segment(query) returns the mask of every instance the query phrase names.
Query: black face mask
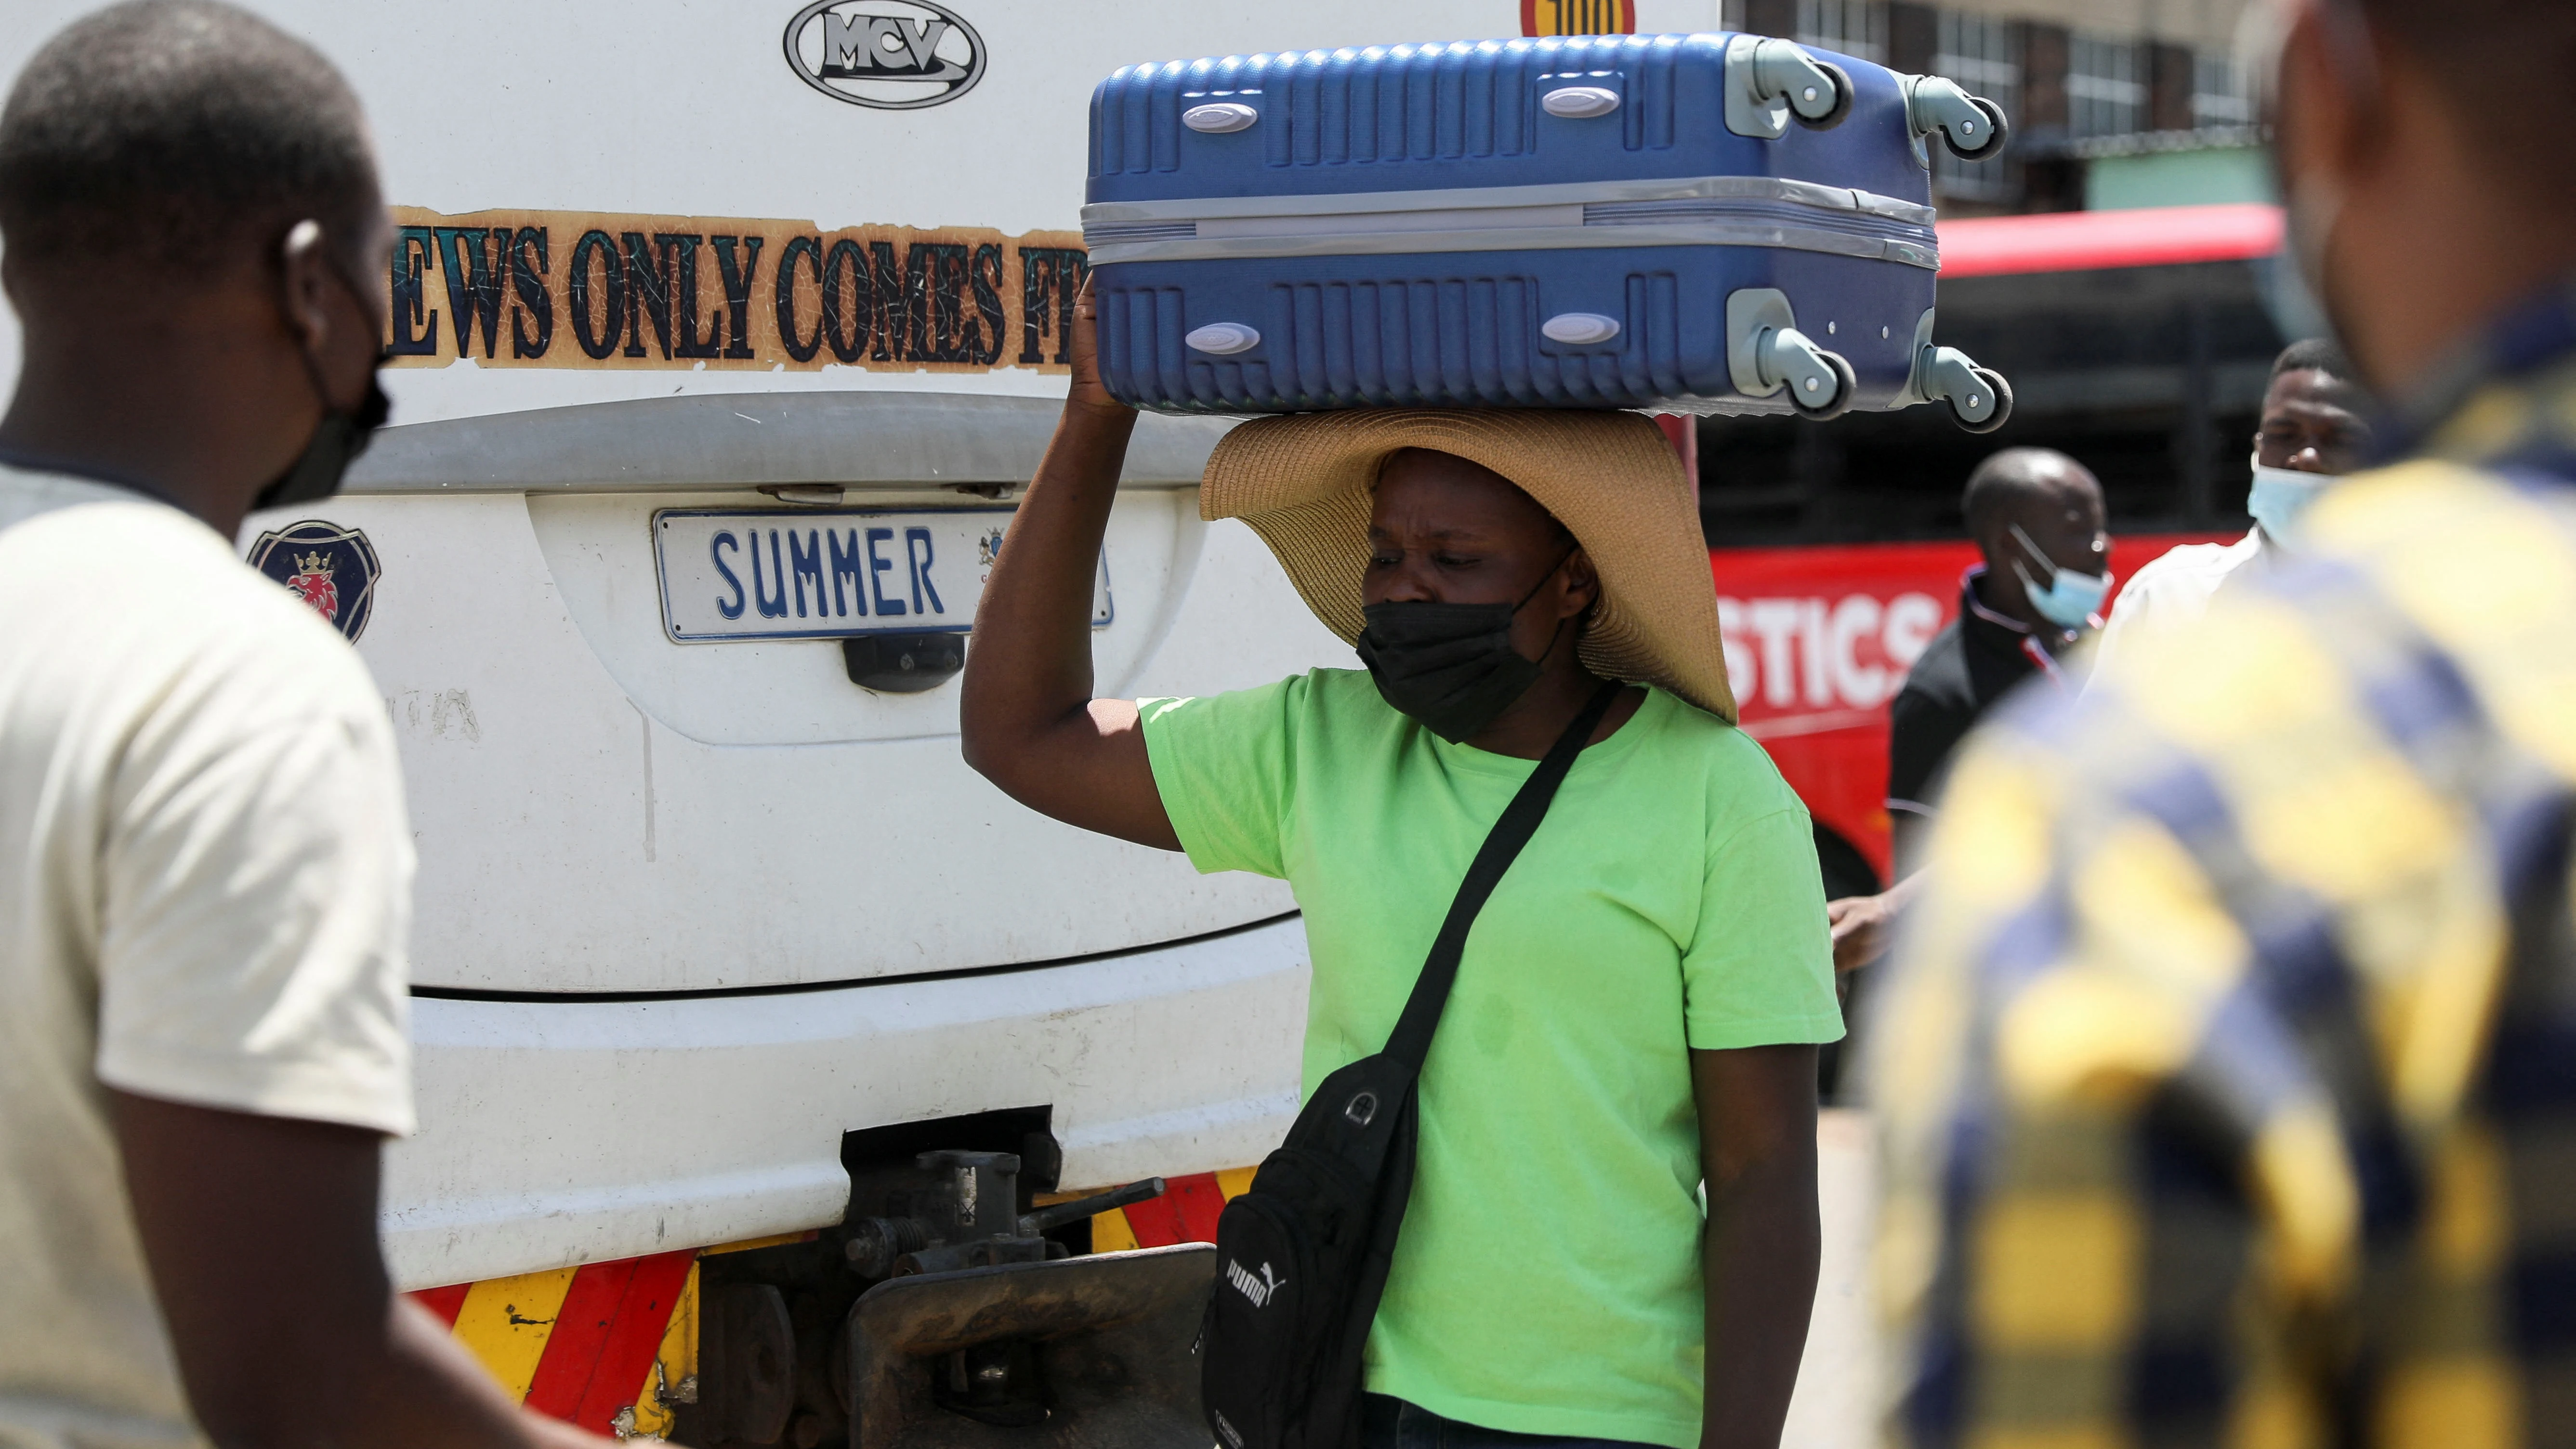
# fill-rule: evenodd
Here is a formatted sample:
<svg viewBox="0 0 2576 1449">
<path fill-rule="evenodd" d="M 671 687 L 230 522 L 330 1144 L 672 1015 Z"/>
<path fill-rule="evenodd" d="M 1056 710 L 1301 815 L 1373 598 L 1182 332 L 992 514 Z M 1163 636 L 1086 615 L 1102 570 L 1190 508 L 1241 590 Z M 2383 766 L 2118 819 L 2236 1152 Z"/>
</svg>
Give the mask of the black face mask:
<svg viewBox="0 0 2576 1449">
<path fill-rule="evenodd" d="M 250 509 L 256 511 L 318 501 L 338 492 L 349 465 L 366 450 L 374 432 L 389 418 L 390 403 L 377 378 L 371 373 L 367 393 L 353 412 L 334 408 L 319 369 L 308 351 L 303 356 L 308 376 L 325 411 L 305 449 L 284 471 L 253 498 Z"/>
<path fill-rule="evenodd" d="M 1388 602 L 1364 606 L 1366 626 L 1354 646 L 1387 703 L 1452 743 L 1462 743 L 1485 728 L 1540 678 L 1543 665 L 1518 654 L 1510 642 L 1511 626 L 1517 614 L 1571 557 L 1571 550 L 1516 604 L 1466 604 L 1431 602 Z"/>
</svg>

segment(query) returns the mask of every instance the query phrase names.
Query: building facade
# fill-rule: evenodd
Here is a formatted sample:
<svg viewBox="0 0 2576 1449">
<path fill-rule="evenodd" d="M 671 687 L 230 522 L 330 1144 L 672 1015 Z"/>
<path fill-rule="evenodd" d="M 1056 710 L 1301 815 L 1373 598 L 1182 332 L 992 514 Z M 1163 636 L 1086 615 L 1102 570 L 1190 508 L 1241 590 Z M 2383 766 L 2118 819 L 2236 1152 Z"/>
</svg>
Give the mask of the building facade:
<svg viewBox="0 0 2576 1449">
<path fill-rule="evenodd" d="M 1639 0 L 1630 12 L 1641 31 L 1724 29 L 1782 36 L 1911 72 L 1943 75 L 2001 104 L 2013 126 L 2012 142 L 2003 157 L 1974 164 L 1940 154 L 1934 183 L 1945 215 L 2259 198 L 2268 185 L 2259 160 L 2254 105 L 2238 59 L 2251 0 L 1744 0 Z M 1542 0 L 1529 8 L 1540 22 L 1573 25 L 1623 7 Z"/>
</svg>

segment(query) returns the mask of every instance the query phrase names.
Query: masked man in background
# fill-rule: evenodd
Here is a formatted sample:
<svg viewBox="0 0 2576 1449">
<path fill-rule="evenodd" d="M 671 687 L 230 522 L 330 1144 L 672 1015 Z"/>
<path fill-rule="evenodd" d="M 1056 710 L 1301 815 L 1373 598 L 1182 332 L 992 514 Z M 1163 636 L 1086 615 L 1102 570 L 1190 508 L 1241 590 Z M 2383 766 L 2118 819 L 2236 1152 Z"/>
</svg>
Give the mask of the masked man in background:
<svg viewBox="0 0 2576 1449">
<path fill-rule="evenodd" d="M 2181 545 L 2140 568 L 2121 590 L 2095 650 L 2094 674 L 2113 672 L 2133 633 L 2200 616 L 2220 587 L 2231 579 L 2253 576 L 2296 549 L 2302 514 L 2336 481 L 2359 466 L 2373 445 L 2369 403 L 2341 349 L 2326 339 L 2295 342 L 2276 359 L 2263 402 L 2253 456 L 2247 510 L 2255 526 L 2236 544 Z"/>
<path fill-rule="evenodd" d="M 2062 690 L 2071 684 L 2062 656 L 2102 623 L 2099 615 L 2111 583 L 2104 497 L 2095 476 L 2069 456 L 2046 448 L 2013 448 L 1991 455 L 1971 474 L 1962 501 L 1965 524 L 1984 558 L 1962 580 L 1959 613 L 1916 660 L 1890 707 L 1890 775 L 1886 801 L 1893 827 L 1895 887 L 1878 895 L 1829 902 L 1838 973 L 1854 970 L 1883 954 L 1888 929 L 1910 893 L 1947 764 L 1963 738 L 2006 695 L 2035 676 Z"/>
</svg>

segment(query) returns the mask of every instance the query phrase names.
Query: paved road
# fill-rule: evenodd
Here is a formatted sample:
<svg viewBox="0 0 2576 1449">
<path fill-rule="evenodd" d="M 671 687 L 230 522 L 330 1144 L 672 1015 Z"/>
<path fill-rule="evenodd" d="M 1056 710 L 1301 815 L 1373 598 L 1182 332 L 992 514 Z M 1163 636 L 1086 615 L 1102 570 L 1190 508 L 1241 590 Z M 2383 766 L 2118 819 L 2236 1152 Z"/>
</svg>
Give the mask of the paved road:
<svg viewBox="0 0 2576 1449">
<path fill-rule="evenodd" d="M 1823 1111 L 1819 1127 L 1819 1181 L 1823 1250 L 1818 1294 L 1809 1338 L 1783 1438 L 1784 1449 L 1864 1449 L 1871 1444 L 1878 1391 L 1878 1367 L 1872 1333 L 1867 1273 L 1873 1164 L 1867 1115 L 1848 1108 Z"/>
</svg>

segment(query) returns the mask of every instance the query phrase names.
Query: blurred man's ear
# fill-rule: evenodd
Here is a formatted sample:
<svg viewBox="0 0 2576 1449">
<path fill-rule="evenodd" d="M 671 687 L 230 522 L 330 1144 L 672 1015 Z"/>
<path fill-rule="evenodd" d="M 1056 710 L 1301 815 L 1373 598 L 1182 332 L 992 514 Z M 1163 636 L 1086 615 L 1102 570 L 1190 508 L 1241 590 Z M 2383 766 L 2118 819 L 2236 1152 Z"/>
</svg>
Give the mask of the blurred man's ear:
<svg viewBox="0 0 2576 1449">
<path fill-rule="evenodd" d="M 329 339 L 331 324 L 327 304 L 327 290 L 333 283 L 327 271 L 332 264 L 321 225 L 310 218 L 296 222 L 287 232 L 279 248 L 281 282 L 286 320 L 296 343 L 310 355 L 320 355 Z"/>
<path fill-rule="evenodd" d="M 2364 162 L 2379 119 L 2380 62 L 2375 39 L 2358 16 L 2340 12 L 2333 0 L 2299 6 L 2284 39 L 2276 116 L 2277 153 L 2286 191 L 2305 185 L 2339 186 Z"/>
<path fill-rule="evenodd" d="M 2293 260 L 2340 333 L 2344 317 L 2333 291 L 2334 260 L 2331 253 L 2336 223 L 2371 148 L 2378 70 L 2372 39 L 2358 17 L 2341 12 L 2338 0 L 2293 0 L 2282 41 L 2274 108 L 2274 160 L 2288 223 L 2287 245 Z"/>
</svg>

